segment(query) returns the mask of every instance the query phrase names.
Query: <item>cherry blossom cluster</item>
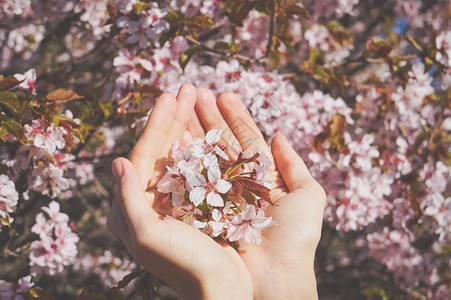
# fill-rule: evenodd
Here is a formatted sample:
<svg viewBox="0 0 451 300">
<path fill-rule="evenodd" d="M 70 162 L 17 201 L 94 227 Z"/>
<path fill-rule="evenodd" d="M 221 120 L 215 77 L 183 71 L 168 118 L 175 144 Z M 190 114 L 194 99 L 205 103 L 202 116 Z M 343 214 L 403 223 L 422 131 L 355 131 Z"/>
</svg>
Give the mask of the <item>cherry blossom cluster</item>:
<svg viewBox="0 0 451 300">
<path fill-rule="evenodd" d="M 48 207 L 41 208 L 46 214 L 39 212 L 36 217 L 36 222 L 30 230 L 39 236 L 39 240 L 33 241 L 30 246 L 31 251 L 29 256 L 31 269 L 31 273 L 35 275 L 42 272 L 53 275 L 63 272 L 65 266 L 69 265 L 74 263 L 77 253 L 76 243 L 80 240 L 77 234 L 73 232 L 69 223 L 69 217 L 67 214 L 60 212 L 60 206 L 58 202 L 52 201 Z"/>
<path fill-rule="evenodd" d="M 182 151 L 178 142 L 174 144 L 165 175 L 159 181 L 157 187 L 158 191 L 163 194 L 162 199 L 163 203 L 171 199 L 173 217 L 183 221 L 215 238 L 220 238 L 233 242 L 237 241 L 241 245 L 247 243 L 259 245 L 262 240 L 262 230 L 275 224 L 271 217 L 265 217 L 264 209 L 267 204 L 272 204 L 269 193 L 270 189 L 265 185 L 269 185 L 268 174 L 271 162 L 266 154 L 257 151 L 257 149 L 240 152 L 235 160 L 231 159 L 229 155 L 224 152 L 225 146 L 220 142 L 222 130 L 213 129 L 206 133 L 205 140 L 197 138 Z"/>
<path fill-rule="evenodd" d="M 93 255 L 89 253 L 84 254 L 75 261 L 73 266 L 74 270 L 83 272 L 87 275 L 98 274 L 102 281 L 104 281 L 107 286 L 114 286 L 128 274 L 136 269 L 137 267 L 136 263 L 127 258 L 122 258 L 115 255 L 109 250 L 105 250 L 101 255 Z"/>
</svg>

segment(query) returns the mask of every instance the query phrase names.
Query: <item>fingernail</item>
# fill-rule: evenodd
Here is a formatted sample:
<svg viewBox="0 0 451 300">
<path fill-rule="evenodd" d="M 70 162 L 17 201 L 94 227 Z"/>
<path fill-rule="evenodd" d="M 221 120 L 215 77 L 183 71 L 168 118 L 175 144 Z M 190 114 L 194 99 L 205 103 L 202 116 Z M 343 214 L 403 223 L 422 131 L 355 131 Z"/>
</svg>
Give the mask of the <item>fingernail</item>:
<svg viewBox="0 0 451 300">
<path fill-rule="evenodd" d="M 123 167 L 121 162 L 116 160 L 112 162 L 112 168 L 113 174 L 116 179 L 116 180 L 120 180 L 123 174 Z"/>
</svg>

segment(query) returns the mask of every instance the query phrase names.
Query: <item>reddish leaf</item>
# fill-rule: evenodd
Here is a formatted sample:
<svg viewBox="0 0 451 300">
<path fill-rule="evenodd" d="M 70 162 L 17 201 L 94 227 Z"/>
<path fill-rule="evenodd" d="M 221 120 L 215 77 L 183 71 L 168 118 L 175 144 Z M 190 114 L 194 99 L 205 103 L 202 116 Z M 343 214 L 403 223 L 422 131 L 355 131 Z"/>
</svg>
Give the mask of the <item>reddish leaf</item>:
<svg viewBox="0 0 451 300">
<path fill-rule="evenodd" d="M 62 103 L 83 98 L 83 97 L 74 92 L 74 91 L 66 89 L 58 89 L 53 91 L 46 96 L 47 100 L 53 101 L 58 103 Z"/>
<path fill-rule="evenodd" d="M 240 177 L 234 182 L 237 182 L 244 187 L 253 191 L 260 191 L 262 190 L 269 191 L 269 189 L 263 185 L 262 185 L 258 183 L 254 180 L 250 178 Z"/>
<path fill-rule="evenodd" d="M 310 18 L 310 15 L 307 9 L 301 4 L 295 4 L 288 6 L 285 10 L 285 12 L 288 14 L 292 14 L 297 15 L 301 18 Z"/>
<path fill-rule="evenodd" d="M 246 189 L 242 189 L 241 195 L 245 200 L 248 204 L 250 204 L 255 205 L 256 201 L 256 199 L 255 195 L 248 190 Z"/>
<path fill-rule="evenodd" d="M 235 195 L 241 195 L 242 190 L 242 186 L 239 182 L 235 181 L 232 184 L 232 190 Z"/>
<path fill-rule="evenodd" d="M 11 77 L 1 78 L 0 79 L 0 91 L 5 91 L 10 89 L 20 84 L 20 81 L 14 77 L 12 75 Z"/>
</svg>

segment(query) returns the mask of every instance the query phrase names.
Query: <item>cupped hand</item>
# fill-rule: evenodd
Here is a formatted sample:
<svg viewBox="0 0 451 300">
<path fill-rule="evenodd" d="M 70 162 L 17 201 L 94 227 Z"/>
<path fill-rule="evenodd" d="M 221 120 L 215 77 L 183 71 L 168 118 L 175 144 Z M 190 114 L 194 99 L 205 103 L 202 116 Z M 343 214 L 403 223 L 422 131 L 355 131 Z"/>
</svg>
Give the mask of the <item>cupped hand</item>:
<svg viewBox="0 0 451 300">
<path fill-rule="evenodd" d="M 123 242 L 133 257 L 141 266 L 162 279 L 177 291 L 183 299 L 253 299 L 252 280 L 243 262 L 235 251 L 230 247 L 222 247 L 209 237 L 185 223 L 161 214 L 160 197 L 155 185 L 165 172 L 166 159 L 174 142 L 183 139 L 188 125 L 194 114 L 194 106 L 198 95 L 193 85 L 183 85 L 176 98 L 170 94 L 162 94 L 156 102 L 142 135 L 130 153 L 129 160 L 120 157 L 112 163 L 113 172 L 118 184 L 118 191 L 107 220 L 108 229 Z"/>
<path fill-rule="evenodd" d="M 216 100 L 212 92 L 207 89 L 201 88 L 197 90 L 198 96 L 195 107 L 196 111 L 188 126 L 188 130 L 196 137 L 203 137 L 206 131 L 216 128 L 224 130 L 223 141 L 232 153 L 236 143 L 244 150 L 252 144 L 257 145 L 260 151 L 267 152 L 274 163 L 270 171 L 270 176 L 275 180 L 275 185 L 271 192 L 271 200 L 278 206 L 271 206 L 266 211 L 266 216 L 270 216 L 279 224 L 265 230 L 262 243 L 258 245 L 247 245 L 239 249 L 239 254 L 252 278 L 254 291 L 255 299 L 312 299 L 317 298 L 316 282 L 314 271 L 314 255 L 320 238 L 323 215 L 326 197 L 324 190 L 311 176 L 303 161 L 292 148 L 284 136 L 276 135 L 272 141 L 272 155 L 261 133 L 244 105 L 236 94 L 230 93 L 223 94 Z"/>
</svg>

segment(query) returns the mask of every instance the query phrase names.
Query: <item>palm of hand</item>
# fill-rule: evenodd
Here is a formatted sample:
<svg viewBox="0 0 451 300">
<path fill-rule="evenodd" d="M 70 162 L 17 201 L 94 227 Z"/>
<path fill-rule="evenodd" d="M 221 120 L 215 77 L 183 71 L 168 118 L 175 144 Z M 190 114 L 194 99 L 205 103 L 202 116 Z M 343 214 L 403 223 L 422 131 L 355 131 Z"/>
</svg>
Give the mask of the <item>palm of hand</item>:
<svg viewBox="0 0 451 300">
<path fill-rule="evenodd" d="M 267 213 L 279 224 L 266 230 L 262 244 L 258 246 L 247 245 L 236 252 L 230 245 L 221 246 L 209 237 L 185 223 L 169 218 L 162 217 L 166 213 L 158 200 L 160 196 L 155 186 L 165 171 L 165 160 L 173 143 L 178 140 L 204 136 L 206 131 L 214 128 L 233 132 L 226 144 L 239 143 L 242 148 L 246 147 L 245 141 L 249 139 L 249 134 L 240 130 L 242 126 L 249 128 L 258 147 L 269 152 L 264 140 L 244 106 L 234 94 L 225 94 L 216 101 L 210 90 L 198 89 L 196 103 L 196 91 L 193 86 L 183 85 L 176 100 L 172 95 L 165 94 L 160 97 L 155 106 L 142 136 L 130 154 L 131 163 L 126 160 L 121 161 L 124 169 L 135 169 L 131 180 L 134 187 L 128 194 L 122 188 L 120 192 L 122 200 L 114 201 L 108 221 L 109 229 L 121 239 L 138 262 L 145 268 L 163 279 L 182 294 L 186 286 L 179 284 L 183 281 L 188 285 L 202 281 L 203 286 L 209 282 L 213 285 L 218 281 L 230 285 L 230 289 L 237 289 L 236 282 L 240 282 L 242 290 L 249 296 L 255 291 L 257 297 L 260 287 L 283 279 L 274 277 L 279 275 L 278 269 L 290 265 L 309 265 L 313 263 L 313 257 L 319 238 L 324 200 L 324 193 L 321 188 L 311 177 L 302 161 L 291 148 L 284 137 L 278 135 L 273 142 L 273 152 L 277 166 L 270 171 L 276 179 L 276 186 L 271 193 L 271 198 L 278 206 L 268 208 Z M 138 197 L 140 188 L 142 201 L 130 200 Z M 232 126 L 235 118 L 244 123 Z M 275 271 L 273 276 L 268 276 L 268 271 Z M 155 141 L 165 141 L 157 146 Z M 196 109 L 193 114 L 195 102 Z M 187 134 L 186 128 L 191 134 Z"/>
</svg>

